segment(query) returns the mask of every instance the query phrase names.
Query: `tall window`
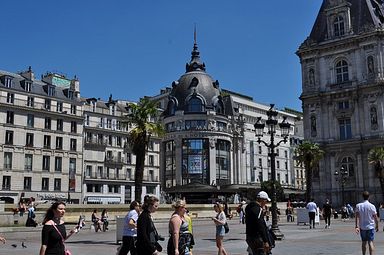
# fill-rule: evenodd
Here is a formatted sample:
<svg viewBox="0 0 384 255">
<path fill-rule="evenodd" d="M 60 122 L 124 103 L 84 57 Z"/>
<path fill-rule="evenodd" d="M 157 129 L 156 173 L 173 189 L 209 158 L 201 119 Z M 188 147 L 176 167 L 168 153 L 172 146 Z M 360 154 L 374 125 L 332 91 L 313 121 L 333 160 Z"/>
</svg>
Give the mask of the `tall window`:
<svg viewBox="0 0 384 255">
<path fill-rule="evenodd" d="M 169 188 L 176 185 L 176 167 L 175 146 L 175 142 L 172 140 L 164 143 L 165 151 L 165 163 L 164 161 L 165 167 L 165 187 Z"/>
<path fill-rule="evenodd" d="M 350 157 L 346 157 L 344 158 L 343 158 L 341 162 L 341 166 L 348 172 L 348 176 L 350 177 L 354 176 L 354 162 L 352 158 Z"/>
<path fill-rule="evenodd" d="M 51 100 L 49 99 L 45 99 L 44 108 L 47 110 L 51 110 Z"/>
<path fill-rule="evenodd" d="M 49 171 L 50 169 L 50 156 L 45 155 L 43 156 L 42 169 L 44 171 Z"/>
<path fill-rule="evenodd" d="M 12 152 L 4 152 L 4 169 L 9 170 L 13 169 L 12 168 Z"/>
<path fill-rule="evenodd" d="M 6 77 L 5 80 L 5 87 L 10 88 L 12 87 L 12 78 L 8 77 Z"/>
<path fill-rule="evenodd" d="M 51 118 L 47 117 L 45 117 L 45 129 L 51 129 Z"/>
<path fill-rule="evenodd" d="M 349 80 L 348 68 L 348 64 L 345 60 L 341 60 L 336 63 L 335 71 L 336 69 L 336 82 L 339 83 L 345 82 Z"/>
<path fill-rule="evenodd" d="M 12 111 L 7 111 L 7 115 L 6 122 L 8 124 L 14 124 L 14 112 Z"/>
<path fill-rule="evenodd" d="M 230 175 L 229 177 L 230 169 L 230 142 L 223 140 L 217 140 L 216 145 L 216 184 L 218 185 L 222 185 L 229 184 L 230 180 Z"/>
<path fill-rule="evenodd" d="M 340 121 L 339 119 L 339 124 L 340 140 L 344 140 L 353 138 L 352 137 L 351 124 L 351 119 L 341 119 Z"/>
<path fill-rule="evenodd" d="M 28 114 L 27 117 L 27 126 L 30 127 L 34 127 L 34 115 L 32 114 Z"/>
<path fill-rule="evenodd" d="M 341 16 L 337 16 L 334 21 L 333 26 L 334 24 L 334 33 L 335 37 L 342 36 L 345 34 L 344 21 L 343 17 Z"/>
<path fill-rule="evenodd" d="M 33 155 L 31 154 L 25 154 L 25 170 L 28 171 L 32 171 L 33 159 Z"/>
<path fill-rule="evenodd" d="M 75 121 L 71 121 L 71 133 L 76 133 L 77 131 L 77 122 Z"/>
<path fill-rule="evenodd" d="M 24 177 L 24 190 L 31 191 L 32 181 L 32 177 Z"/>
<path fill-rule="evenodd" d="M 196 97 L 193 97 L 189 100 L 188 105 L 188 112 L 202 112 L 203 110 L 203 105 L 200 99 Z"/>
<path fill-rule="evenodd" d="M 220 114 L 224 114 L 224 106 L 222 101 L 220 101 L 222 100 L 218 101 L 215 107 L 216 109 L 216 113 Z"/>
<path fill-rule="evenodd" d="M 55 157 L 55 172 L 62 172 L 62 157 Z"/>
<path fill-rule="evenodd" d="M 192 183 L 210 184 L 209 181 L 209 139 L 184 139 L 182 143 L 182 180 L 183 184 Z"/>
<path fill-rule="evenodd" d="M 5 144 L 10 145 L 14 144 L 13 143 L 13 136 L 14 132 L 9 130 L 7 130 L 5 136 Z"/>
<path fill-rule="evenodd" d="M 76 114 L 76 105 L 71 105 L 71 114 Z"/>
<path fill-rule="evenodd" d="M 32 83 L 27 81 L 25 81 L 25 89 L 24 87 L 25 91 L 30 92 L 32 88 Z"/>
<path fill-rule="evenodd" d="M 169 100 L 167 108 L 168 108 L 168 113 L 169 115 L 173 115 L 175 114 L 175 110 L 176 106 L 174 101 L 173 100 Z"/>
<path fill-rule="evenodd" d="M 2 190 L 11 190 L 11 176 L 3 176 Z"/>
<path fill-rule="evenodd" d="M 32 133 L 27 133 L 26 136 L 26 146 L 31 147 L 33 147 L 34 141 L 34 134 Z"/>
<path fill-rule="evenodd" d="M 56 109 L 57 112 L 62 112 L 63 110 L 63 103 L 61 102 L 57 102 Z"/>
<path fill-rule="evenodd" d="M 27 101 L 27 106 L 32 107 L 34 106 L 34 98 L 30 96 L 28 96 Z"/>
<path fill-rule="evenodd" d="M 8 92 L 7 95 L 7 103 L 9 103 L 13 104 L 14 102 L 14 97 L 15 97 L 14 93 L 12 93 Z"/>
<path fill-rule="evenodd" d="M 76 151 L 77 149 L 77 140 L 75 139 L 70 139 L 70 150 L 72 151 Z"/>
<path fill-rule="evenodd" d="M 48 191 L 49 189 L 49 178 L 42 178 L 42 185 L 41 189 L 44 191 Z"/>
<path fill-rule="evenodd" d="M 63 131 L 63 120 L 61 119 L 57 119 L 57 130 L 59 131 Z"/>
<path fill-rule="evenodd" d="M 56 149 L 61 150 L 63 149 L 63 137 L 56 137 Z"/>
<path fill-rule="evenodd" d="M 57 178 L 55 178 L 54 181 L 54 191 L 61 191 L 61 179 Z"/>
<path fill-rule="evenodd" d="M 51 147 L 51 136 L 47 135 L 44 135 L 44 148 L 46 149 L 50 149 Z"/>
</svg>

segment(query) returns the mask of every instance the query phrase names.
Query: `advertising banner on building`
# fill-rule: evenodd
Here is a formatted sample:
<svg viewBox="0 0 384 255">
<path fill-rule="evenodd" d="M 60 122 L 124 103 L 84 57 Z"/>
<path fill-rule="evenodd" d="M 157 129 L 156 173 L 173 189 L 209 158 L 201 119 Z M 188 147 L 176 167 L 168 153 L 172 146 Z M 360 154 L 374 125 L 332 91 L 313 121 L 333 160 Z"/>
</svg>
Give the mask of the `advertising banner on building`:
<svg viewBox="0 0 384 255">
<path fill-rule="evenodd" d="M 203 167 L 202 156 L 200 155 L 189 155 L 188 160 L 188 170 L 189 174 L 201 174 L 202 172 Z"/>
</svg>

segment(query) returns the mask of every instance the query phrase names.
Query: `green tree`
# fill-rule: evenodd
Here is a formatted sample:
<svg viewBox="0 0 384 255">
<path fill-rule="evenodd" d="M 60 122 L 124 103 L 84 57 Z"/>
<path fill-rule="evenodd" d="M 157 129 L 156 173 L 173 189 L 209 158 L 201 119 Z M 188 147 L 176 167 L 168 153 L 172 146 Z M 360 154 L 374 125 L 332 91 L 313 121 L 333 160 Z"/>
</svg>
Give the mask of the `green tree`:
<svg viewBox="0 0 384 255">
<path fill-rule="evenodd" d="M 306 189 L 305 198 L 307 202 L 310 200 L 312 191 L 313 174 L 313 170 L 317 167 L 319 162 L 322 158 L 324 154 L 324 151 L 320 149 L 319 145 L 311 142 L 309 141 L 304 141 L 303 143 L 298 146 L 295 150 L 296 158 L 298 161 L 298 163 L 303 164 L 305 169 L 306 183 Z"/>
<path fill-rule="evenodd" d="M 157 119 L 158 113 L 157 106 L 156 108 L 157 103 L 146 98 L 142 98 L 137 104 L 133 103 L 129 103 L 129 106 L 131 113 L 127 115 L 127 122 L 132 128 L 128 134 L 128 143 L 132 151 L 136 155 L 135 174 L 135 201 L 141 201 L 142 188 L 144 169 L 145 158 L 148 146 L 151 136 L 160 137 L 164 134 L 164 130 L 163 126 L 160 122 L 151 120 Z"/>
<path fill-rule="evenodd" d="M 265 191 L 271 197 L 273 196 L 272 192 L 273 186 L 273 181 L 271 180 L 267 180 L 269 181 L 263 181 L 261 184 L 261 190 Z M 283 201 L 284 197 L 284 190 L 281 185 L 280 182 L 276 180 L 275 182 L 276 194 L 277 201 Z"/>
<path fill-rule="evenodd" d="M 384 148 L 382 147 L 378 147 L 371 149 L 368 156 L 368 162 L 373 165 L 375 172 L 376 176 L 379 180 L 381 188 L 382 196 L 382 201 L 384 201 Z"/>
</svg>

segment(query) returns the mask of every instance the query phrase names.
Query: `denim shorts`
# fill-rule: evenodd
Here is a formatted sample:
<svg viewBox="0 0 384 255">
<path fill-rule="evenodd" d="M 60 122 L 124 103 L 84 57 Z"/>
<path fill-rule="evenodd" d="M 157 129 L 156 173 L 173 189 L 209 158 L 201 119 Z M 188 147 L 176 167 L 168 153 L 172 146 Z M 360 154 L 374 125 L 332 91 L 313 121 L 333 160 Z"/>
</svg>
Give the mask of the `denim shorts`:
<svg viewBox="0 0 384 255">
<path fill-rule="evenodd" d="M 375 229 L 370 229 L 368 230 L 360 230 L 360 234 L 362 242 L 363 241 L 373 241 L 374 239 L 374 237 Z"/>
<path fill-rule="evenodd" d="M 221 237 L 225 236 L 225 230 L 223 225 L 217 225 L 216 228 L 216 236 L 221 236 Z"/>
</svg>

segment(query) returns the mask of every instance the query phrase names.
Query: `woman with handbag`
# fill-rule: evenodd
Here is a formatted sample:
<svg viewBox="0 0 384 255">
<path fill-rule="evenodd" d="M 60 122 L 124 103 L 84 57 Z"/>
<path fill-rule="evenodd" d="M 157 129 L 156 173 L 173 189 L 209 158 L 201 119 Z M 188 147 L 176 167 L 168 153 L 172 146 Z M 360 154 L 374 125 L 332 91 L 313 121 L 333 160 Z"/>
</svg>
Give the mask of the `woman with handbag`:
<svg viewBox="0 0 384 255">
<path fill-rule="evenodd" d="M 43 221 L 42 238 L 42 243 L 39 255 L 70 255 L 69 250 L 66 250 L 64 242 L 73 234 L 76 232 L 76 227 L 70 231 L 67 236 L 65 225 L 62 219 L 64 215 L 65 211 L 65 202 L 54 202 L 51 206 L 47 211 Z"/>
<path fill-rule="evenodd" d="M 216 217 L 211 217 L 214 222 L 216 226 L 216 243 L 218 250 L 218 255 L 226 255 L 228 254 L 224 248 L 223 243 L 223 239 L 225 235 L 225 230 L 224 226 L 226 223 L 226 217 L 224 211 L 223 212 L 224 207 L 223 205 L 219 203 L 215 203 L 214 205 L 214 209 L 217 214 Z"/>
<path fill-rule="evenodd" d="M 169 224 L 169 231 L 170 237 L 168 241 L 167 250 L 167 255 L 190 255 L 191 235 L 189 231 L 189 226 L 188 222 L 185 218 L 186 210 L 186 204 L 184 200 L 177 200 L 173 206 L 175 210 L 170 219 Z"/>
<path fill-rule="evenodd" d="M 144 198 L 144 202 L 142 206 L 142 212 L 139 217 L 137 221 L 137 236 L 136 249 L 140 255 L 157 255 L 161 253 L 162 248 L 157 241 L 161 239 L 160 238 L 155 227 L 152 219 L 151 214 L 157 211 L 159 205 L 159 201 L 158 197 L 146 195 Z"/>
</svg>

